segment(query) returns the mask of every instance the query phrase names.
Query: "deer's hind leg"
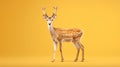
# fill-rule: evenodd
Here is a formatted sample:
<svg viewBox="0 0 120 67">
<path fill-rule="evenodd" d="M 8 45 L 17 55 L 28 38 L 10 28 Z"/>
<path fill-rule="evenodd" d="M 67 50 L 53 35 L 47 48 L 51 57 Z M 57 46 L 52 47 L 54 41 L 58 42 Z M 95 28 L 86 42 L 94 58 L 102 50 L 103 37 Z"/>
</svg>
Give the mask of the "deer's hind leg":
<svg viewBox="0 0 120 67">
<path fill-rule="evenodd" d="M 78 44 L 79 44 L 82 51 L 82 58 L 81 62 L 85 61 L 84 60 L 84 45 L 83 47 L 82 43 L 78 42 Z"/>
<path fill-rule="evenodd" d="M 78 60 L 80 49 L 82 50 L 82 60 L 81 60 L 83 63 L 84 59 L 84 46 L 78 41 L 73 41 L 74 44 L 77 49 L 77 52 L 76 57 L 74 61 L 76 62 Z"/>
<path fill-rule="evenodd" d="M 76 62 L 78 60 L 80 49 L 80 45 L 76 42 L 78 41 L 73 41 L 73 43 L 75 46 L 77 50 L 77 52 L 76 57 L 74 61 Z"/>
</svg>

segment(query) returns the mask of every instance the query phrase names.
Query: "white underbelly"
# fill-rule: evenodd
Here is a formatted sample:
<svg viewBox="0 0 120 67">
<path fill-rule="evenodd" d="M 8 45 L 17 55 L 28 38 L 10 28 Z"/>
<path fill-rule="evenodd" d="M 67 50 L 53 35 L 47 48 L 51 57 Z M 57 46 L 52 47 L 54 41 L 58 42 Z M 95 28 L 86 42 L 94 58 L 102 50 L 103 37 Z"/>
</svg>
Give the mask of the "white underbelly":
<svg viewBox="0 0 120 67">
<path fill-rule="evenodd" d="M 74 39 L 72 38 L 65 38 L 61 41 L 64 42 L 70 42 Z"/>
</svg>

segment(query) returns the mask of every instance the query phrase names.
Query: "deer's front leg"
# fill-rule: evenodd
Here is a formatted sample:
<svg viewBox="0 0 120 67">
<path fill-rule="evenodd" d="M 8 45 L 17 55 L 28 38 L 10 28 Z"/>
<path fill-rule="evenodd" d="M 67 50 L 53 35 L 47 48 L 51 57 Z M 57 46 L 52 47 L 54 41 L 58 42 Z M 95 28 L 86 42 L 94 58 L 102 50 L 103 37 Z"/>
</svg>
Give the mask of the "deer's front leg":
<svg viewBox="0 0 120 67">
<path fill-rule="evenodd" d="M 53 63 L 55 61 L 56 53 L 57 43 L 58 42 L 54 41 L 54 48 L 52 61 Z"/>
<path fill-rule="evenodd" d="M 61 62 L 65 61 L 64 60 L 62 50 L 62 44 L 63 43 L 59 42 L 60 44 L 58 45 L 60 45 L 59 49 L 60 47 L 61 58 Z"/>
</svg>

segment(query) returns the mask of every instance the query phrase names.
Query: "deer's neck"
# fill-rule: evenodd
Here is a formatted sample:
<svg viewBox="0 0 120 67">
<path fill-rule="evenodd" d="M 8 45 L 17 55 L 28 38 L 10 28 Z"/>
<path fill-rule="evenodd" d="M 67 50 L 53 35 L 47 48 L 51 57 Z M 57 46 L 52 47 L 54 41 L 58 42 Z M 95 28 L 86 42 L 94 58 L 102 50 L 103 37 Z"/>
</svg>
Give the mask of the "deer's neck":
<svg viewBox="0 0 120 67">
<path fill-rule="evenodd" d="M 54 28 L 52 24 L 49 26 L 48 25 L 50 33 L 52 37 L 56 37 L 55 29 Z"/>
</svg>

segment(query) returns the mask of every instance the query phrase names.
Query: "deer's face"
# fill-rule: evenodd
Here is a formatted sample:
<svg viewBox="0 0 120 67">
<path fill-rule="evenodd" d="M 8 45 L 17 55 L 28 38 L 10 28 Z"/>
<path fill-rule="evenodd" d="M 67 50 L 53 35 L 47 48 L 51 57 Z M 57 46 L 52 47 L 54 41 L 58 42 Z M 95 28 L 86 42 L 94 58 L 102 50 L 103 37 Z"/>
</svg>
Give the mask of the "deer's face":
<svg viewBox="0 0 120 67">
<path fill-rule="evenodd" d="M 43 15 L 44 18 L 49 26 L 51 25 L 56 16 L 53 12 L 53 15 L 50 17 L 47 16 L 47 14 Z"/>
</svg>

